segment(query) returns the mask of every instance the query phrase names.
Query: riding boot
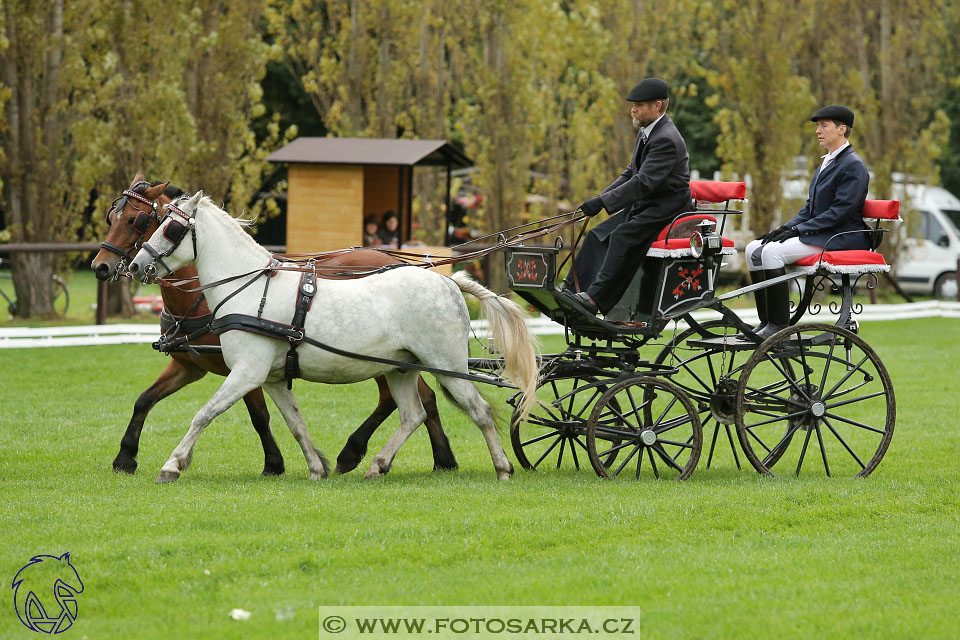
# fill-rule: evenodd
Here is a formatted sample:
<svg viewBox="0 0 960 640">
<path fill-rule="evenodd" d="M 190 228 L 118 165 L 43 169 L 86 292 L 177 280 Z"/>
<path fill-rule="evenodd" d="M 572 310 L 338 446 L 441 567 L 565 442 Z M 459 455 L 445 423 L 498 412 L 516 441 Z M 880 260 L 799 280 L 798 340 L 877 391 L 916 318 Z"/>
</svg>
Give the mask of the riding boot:
<svg viewBox="0 0 960 640">
<path fill-rule="evenodd" d="M 765 339 L 788 326 L 790 322 L 789 299 L 789 282 L 782 282 L 766 288 L 766 311 L 767 325 L 756 334 L 761 338 Z M 765 279 L 769 280 L 785 275 L 786 269 L 782 268 L 765 270 Z"/>
<path fill-rule="evenodd" d="M 752 331 L 758 332 L 764 329 L 767 324 L 767 308 L 766 289 L 761 288 L 754 291 L 755 302 L 758 314 L 759 324 Z M 748 276 L 751 284 L 758 284 L 766 279 L 764 269 L 758 269 L 760 270 L 748 271 Z M 747 339 L 746 334 L 740 333 L 735 336 L 739 339 Z"/>
</svg>

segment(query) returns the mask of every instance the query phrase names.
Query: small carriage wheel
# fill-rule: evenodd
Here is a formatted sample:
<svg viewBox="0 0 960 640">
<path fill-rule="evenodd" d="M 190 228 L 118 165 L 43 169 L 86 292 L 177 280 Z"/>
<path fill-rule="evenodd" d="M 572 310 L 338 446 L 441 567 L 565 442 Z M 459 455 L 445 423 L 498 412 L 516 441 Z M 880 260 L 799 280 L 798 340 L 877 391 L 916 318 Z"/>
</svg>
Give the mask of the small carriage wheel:
<svg viewBox="0 0 960 640">
<path fill-rule="evenodd" d="M 69 293 L 66 284 L 63 279 L 56 275 L 53 275 L 53 307 L 58 316 L 65 317 L 69 306 Z"/>
<path fill-rule="evenodd" d="M 699 459 L 702 446 L 702 431 L 696 408 L 686 392 L 664 379 L 640 376 L 620 382 L 607 391 L 596 404 L 587 425 L 587 445 L 591 461 L 597 474 L 605 478 L 617 477 L 629 466 L 627 474 L 639 479 L 642 473 L 658 479 L 686 479 L 691 475 Z M 622 450 L 624 454 L 619 464 L 607 466 L 601 463 L 608 455 Z"/>
<path fill-rule="evenodd" d="M 518 422 L 516 409 L 511 420 L 511 443 L 519 464 L 525 469 L 562 468 L 565 460 L 579 471 L 583 454 L 588 453 L 585 441 L 587 417 L 595 401 L 607 391 L 609 384 L 598 383 L 595 378 L 548 378 L 538 386 L 537 393 L 541 403 L 533 408 L 526 421 Z M 618 450 L 605 457 L 605 464 L 610 465 L 617 458 Z"/>
<path fill-rule="evenodd" d="M 872 348 L 856 334 L 833 325 L 807 324 L 787 328 L 772 336 L 757 349 L 746 363 L 738 385 L 736 418 L 738 438 L 746 456 L 760 473 L 773 476 L 770 460 L 779 461 L 778 468 L 783 474 L 788 469 L 796 475 L 867 476 L 876 468 L 888 448 L 894 429 L 896 406 L 893 388 L 888 372 Z"/>
</svg>

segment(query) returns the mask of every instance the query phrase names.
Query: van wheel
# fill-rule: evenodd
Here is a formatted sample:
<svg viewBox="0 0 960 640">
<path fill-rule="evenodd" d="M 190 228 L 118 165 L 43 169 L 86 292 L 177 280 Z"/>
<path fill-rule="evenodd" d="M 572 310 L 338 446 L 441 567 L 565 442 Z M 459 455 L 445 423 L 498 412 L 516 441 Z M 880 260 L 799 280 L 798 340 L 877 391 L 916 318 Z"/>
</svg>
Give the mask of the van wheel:
<svg viewBox="0 0 960 640">
<path fill-rule="evenodd" d="M 934 295 L 939 299 L 946 299 L 957 300 L 958 288 L 956 273 L 952 272 L 947 272 L 939 276 L 936 280 L 934 286 Z"/>
</svg>

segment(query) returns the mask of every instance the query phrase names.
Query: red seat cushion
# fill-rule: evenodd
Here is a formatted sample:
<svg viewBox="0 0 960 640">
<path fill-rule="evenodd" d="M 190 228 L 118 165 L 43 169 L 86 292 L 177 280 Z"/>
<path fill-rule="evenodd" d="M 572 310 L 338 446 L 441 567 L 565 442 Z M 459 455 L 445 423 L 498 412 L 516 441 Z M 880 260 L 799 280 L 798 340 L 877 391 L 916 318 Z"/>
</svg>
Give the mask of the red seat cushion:
<svg viewBox="0 0 960 640">
<path fill-rule="evenodd" d="M 867 199 L 864 203 L 862 211 L 862 217 L 872 219 L 883 219 L 898 220 L 900 204 L 898 200 L 871 200 Z"/>
<path fill-rule="evenodd" d="M 695 201 L 717 203 L 731 200 L 742 200 L 745 198 L 746 190 L 745 182 L 692 181 L 691 180 L 690 185 L 692 197 Z"/>
<path fill-rule="evenodd" d="M 675 239 L 663 240 L 661 239 L 654 242 L 651 246 L 652 249 L 666 249 L 670 250 L 683 249 L 690 249 L 690 238 L 673 238 Z M 722 240 L 722 246 L 725 248 L 730 247 L 734 247 L 734 241 L 724 237 Z"/>
<path fill-rule="evenodd" d="M 881 253 L 865 250 L 845 250 L 843 251 L 828 251 L 823 254 L 823 262 L 830 264 L 839 266 L 872 265 L 887 265 Z M 799 260 L 793 264 L 797 266 L 813 266 L 818 264 L 822 255 L 818 253 Z"/>
</svg>

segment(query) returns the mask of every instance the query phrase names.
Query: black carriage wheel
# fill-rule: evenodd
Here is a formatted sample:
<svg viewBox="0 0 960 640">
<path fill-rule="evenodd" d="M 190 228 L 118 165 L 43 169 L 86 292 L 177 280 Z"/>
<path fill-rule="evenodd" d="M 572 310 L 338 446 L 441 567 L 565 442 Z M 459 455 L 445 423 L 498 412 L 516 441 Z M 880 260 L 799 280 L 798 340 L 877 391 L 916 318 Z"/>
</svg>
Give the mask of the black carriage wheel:
<svg viewBox="0 0 960 640">
<path fill-rule="evenodd" d="M 685 391 L 661 378 L 638 377 L 620 382 L 604 393 L 594 408 L 587 425 L 587 446 L 594 469 L 601 477 L 610 478 L 616 477 L 626 470 L 636 478 L 645 475 L 658 479 L 686 479 L 691 475 L 699 459 L 702 446 L 702 431 L 696 408 Z M 622 453 L 619 464 L 605 465 L 600 463 L 614 452 Z"/>
<path fill-rule="evenodd" d="M 778 461 L 780 472 L 809 475 L 867 476 L 876 468 L 888 448 L 893 432 L 896 410 L 894 391 L 888 372 L 872 348 L 858 336 L 847 330 L 828 324 L 806 324 L 785 329 L 764 342 L 747 361 L 738 386 L 736 418 L 738 437 L 747 458 L 760 473 L 772 475 L 770 460 Z"/>
<path fill-rule="evenodd" d="M 594 378 L 548 378 L 538 386 L 537 394 L 541 403 L 533 408 L 526 421 L 518 423 L 515 409 L 511 422 L 511 443 L 519 464 L 526 469 L 564 468 L 564 463 L 579 470 L 587 452 L 585 439 L 587 418 L 593 405 L 608 389 L 608 384 L 598 383 Z M 619 452 L 614 452 L 606 458 L 606 465 L 612 464 Z"/>
</svg>

